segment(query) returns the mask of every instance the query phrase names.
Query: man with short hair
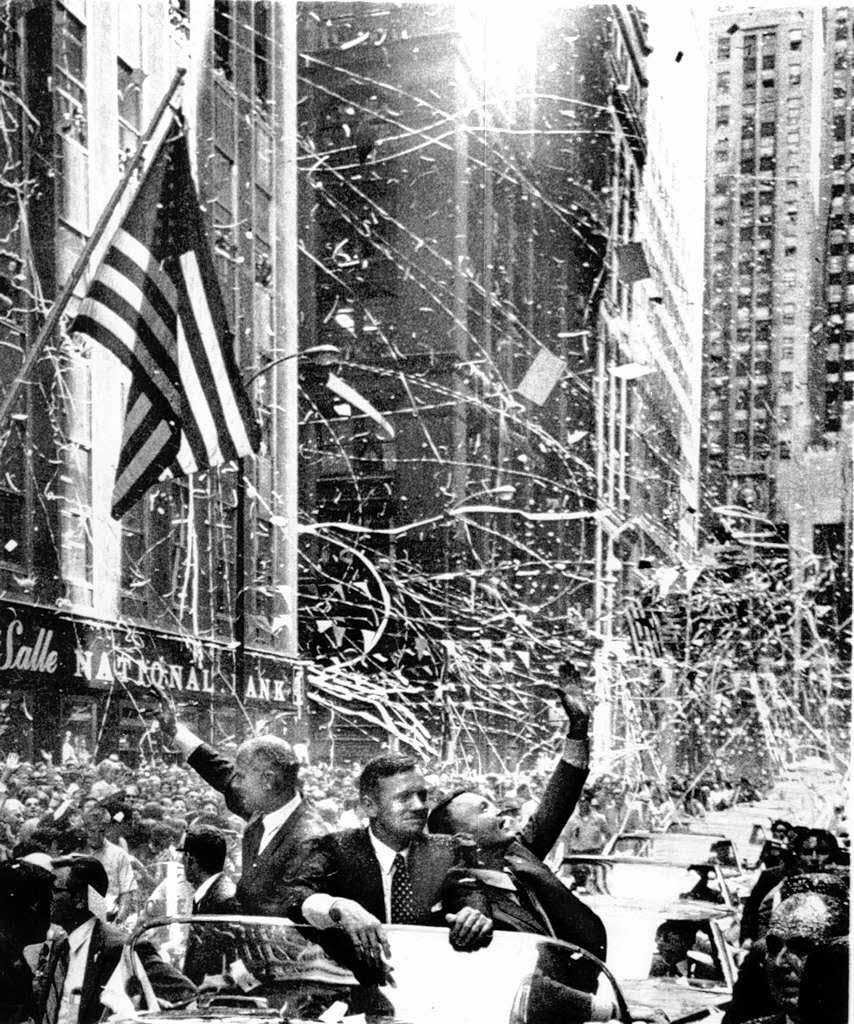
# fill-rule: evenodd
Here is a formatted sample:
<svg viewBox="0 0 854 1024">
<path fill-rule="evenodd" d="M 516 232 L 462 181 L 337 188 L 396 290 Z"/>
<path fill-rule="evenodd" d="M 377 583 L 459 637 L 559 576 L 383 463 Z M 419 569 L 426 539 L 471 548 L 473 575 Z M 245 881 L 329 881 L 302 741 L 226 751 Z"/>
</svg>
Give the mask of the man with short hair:
<svg viewBox="0 0 854 1024">
<path fill-rule="evenodd" d="M 432 833 L 466 836 L 475 843 L 477 863 L 470 872 L 489 902 L 496 929 L 541 933 L 574 943 L 605 960 L 606 931 L 597 915 L 568 890 L 543 862 L 572 814 L 587 775 L 589 713 L 582 699 L 560 694 L 569 722 L 569 728 L 563 755 L 556 765 L 537 810 L 519 833 L 492 800 L 471 789 L 454 790 L 431 811 L 427 824 Z"/>
<path fill-rule="evenodd" d="M 178 850 L 183 853 L 183 865 L 185 877 L 194 890 L 192 909 L 192 914 L 225 914 L 240 912 L 235 895 L 235 887 L 223 873 L 227 851 L 226 839 L 221 830 L 207 824 L 194 824 L 186 833 Z"/>
<path fill-rule="evenodd" d="M 463 906 L 442 919 L 441 894 L 444 879 L 454 863 L 454 844 L 448 837 L 425 835 L 427 786 L 413 759 L 400 754 L 384 754 L 369 760 L 359 779 L 360 799 L 369 822 L 368 827 L 335 832 L 307 843 L 304 858 L 293 877 L 285 880 L 280 897 L 281 913 L 321 929 L 338 928 L 349 936 L 358 959 L 376 967 L 390 951 L 382 924 L 449 924 L 451 942 L 458 949 L 473 949 L 488 943 L 493 925 L 475 906 Z"/>
<path fill-rule="evenodd" d="M 223 915 L 239 913 L 240 908 L 235 897 L 235 887 L 223 873 L 227 850 L 225 837 L 221 831 L 209 825 L 195 824 L 186 833 L 181 847 L 185 877 L 194 890 L 192 905 L 192 915 Z M 222 966 L 222 957 L 219 945 L 205 942 L 206 936 L 204 929 L 193 927 L 189 933 L 183 973 L 196 984 L 201 984 L 205 976 L 220 973 Z"/>
<path fill-rule="evenodd" d="M 125 923 L 137 909 L 137 896 L 138 886 L 129 854 L 119 846 L 106 838 L 111 822 L 111 816 L 108 809 L 100 805 L 94 805 L 84 814 L 83 825 L 86 835 L 86 845 L 89 852 L 104 866 L 109 882 L 107 901 L 109 917 L 117 924 Z"/>
<path fill-rule="evenodd" d="M 763 935 L 771 908 L 766 901 L 770 898 L 774 903 L 774 894 L 779 895 L 779 887 L 785 879 L 798 874 L 810 874 L 823 871 L 838 859 L 838 845 L 833 835 L 823 829 L 810 828 L 797 832 L 791 844 L 792 856 L 779 866 L 767 869 L 761 872 L 753 888 L 745 901 L 740 928 L 740 942 L 743 948 L 749 948 L 752 942 Z"/>
<path fill-rule="evenodd" d="M 48 931 L 53 884 L 53 876 L 50 871 L 33 863 L 16 860 L 0 863 L 0 1020 L 6 1024 L 14 1024 L 33 1019 L 36 1012 L 36 1004 L 33 994 L 33 974 L 24 956 L 25 947 L 43 941 Z"/>
<path fill-rule="evenodd" d="M 281 878 L 293 869 L 294 859 L 303 842 L 328 831 L 311 803 L 304 799 L 299 788 L 299 765 L 291 747 L 283 738 L 272 736 L 251 737 L 239 746 L 234 762 L 220 754 L 176 720 L 174 713 L 164 705 L 158 717 L 165 737 L 174 741 L 189 763 L 206 782 L 225 796 L 227 808 L 249 821 L 243 835 L 242 852 L 242 873 L 237 885 L 236 896 L 243 911 L 252 914 L 276 913 L 275 896 Z"/>
</svg>

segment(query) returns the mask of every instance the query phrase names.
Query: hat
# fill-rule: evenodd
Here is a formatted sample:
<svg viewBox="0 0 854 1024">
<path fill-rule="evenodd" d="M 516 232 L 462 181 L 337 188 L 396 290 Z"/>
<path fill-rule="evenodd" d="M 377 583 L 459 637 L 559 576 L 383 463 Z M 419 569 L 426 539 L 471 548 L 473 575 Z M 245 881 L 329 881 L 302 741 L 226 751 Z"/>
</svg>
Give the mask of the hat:
<svg viewBox="0 0 854 1024">
<path fill-rule="evenodd" d="M 212 825 L 198 824 L 188 829 L 181 844 L 176 849 L 181 852 L 185 852 L 195 856 L 201 855 L 200 860 L 225 858 L 226 852 L 226 841 L 223 833 Z"/>
</svg>

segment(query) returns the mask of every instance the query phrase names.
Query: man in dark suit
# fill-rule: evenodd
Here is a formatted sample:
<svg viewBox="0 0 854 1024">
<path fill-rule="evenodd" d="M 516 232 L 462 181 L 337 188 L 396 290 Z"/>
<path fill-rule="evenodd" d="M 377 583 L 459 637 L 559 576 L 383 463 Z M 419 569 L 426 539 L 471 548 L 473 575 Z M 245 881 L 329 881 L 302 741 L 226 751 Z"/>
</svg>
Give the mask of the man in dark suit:
<svg viewBox="0 0 854 1024">
<path fill-rule="evenodd" d="M 181 847 L 185 877 L 194 889 L 192 915 L 223 915 L 240 913 L 240 908 L 235 896 L 235 887 L 223 873 L 227 849 L 225 838 L 221 831 L 210 825 L 194 825 L 186 833 Z M 212 923 L 190 927 L 184 963 L 184 974 L 196 985 L 200 985 L 205 976 L 220 974 L 223 968 L 223 952 L 227 952 L 230 946 L 227 928 Z"/>
<path fill-rule="evenodd" d="M 599 917 L 568 890 L 543 862 L 573 812 L 587 775 L 589 713 L 582 699 L 559 692 L 570 725 L 563 753 L 552 774 L 538 807 L 518 834 L 493 801 L 473 790 L 461 789 L 450 794 L 433 808 L 427 821 L 430 833 L 465 836 L 475 844 L 476 866 L 459 874 L 474 879 L 488 900 L 496 929 L 525 931 L 549 935 L 571 942 L 605 960 L 606 932 Z"/>
<path fill-rule="evenodd" d="M 33 1019 L 36 1008 L 33 990 L 33 974 L 24 954 L 24 947 L 43 941 L 48 931 L 54 875 L 47 869 L 21 859 L 0 863 L 0 1020 L 5 1024 L 15 1024 Z"/>
<path fill-rule="evenodd" d="M 105 912 L 108 880 L 104 867 L 95 857 L 73 856 L 54 861 L 56 878 L 51 915 L 53 922 L 65 930 L 68 938 L 55 939 L 50 974 L 42 979 L 40 1020 L 52 1024 L 59 1019 L 70 1024 L 95 1024 L 103 1014 L 102 993 L 119 965 L 128 934 L 96 916 L 94 911 Z M 153 947 L 145 942 L 136 944 L 136 951 L 149 982 L 157 998 L 169 1003 L 180 1002 L 194 997 L 197 989 L 188 979 L 158 957 Z"/>
<path fill-rule="evenodd" d="M 441 891 L 445 876 L 454 863 L 454 843 L 447 837 L 425 835 L 427 787 L 413 759 L 402 755 L 380 755 L 366 764 L 359 781 L 360 799 L 369 820 L 368 828 L 347 830 L 323 836 L 306 844 L 304 857 L 293 876 L 285 880 L 280 893 L 280 912 L 322 930 L 336 928 L 347 934 L 360 961 L 377 966 L 391 953 L 382 927 L 384 923 L 449 924 L 451 943 L 459 949 L 473 949 L 486 944 L 491 938 L 492 923 L 474 906 L 465 905 L 443 919 L 441 912 Z"/>
<path fill-rule="evenodd" d="M 242 912 L 263 915 L 277 912 L 270 900 L 280 879 L 292 869 L 293 860 L 302 842 L 327 832 L 327 827 L 313 805 L 302 797 L 298 787 L 299 765 L 291 747 L 284 739 L 273 736 L 253 737 L 241 744 L 233 762 L 202 741 L 185 726 L 178 724 L 172 711 L 164 707 L 159 716 L 162 731 L 167 738 L 172 739 L 185 755 L 189 763 L 205 781 L 224 795 L 229 809 L 248 820 L 242 843 L 242 873 L 237 885 L 236 896 Z"/>
<path fill-rule="evenodd" d="M 772 913 L 765 941 L 765 970 L 769 989 L 778 1011 L 754 1020 L 754 1024 L 786 1024 L 801 1021 L 800 991 L 808 954 L 824 949 L 833 939 L 846 935 L 849 930 L 849 915 L 847 903 L 815 892 L 801 892 L 786 898 Z"/>
<path fill-rule="evenodd" d="M 194 889 L 192 913 L 209 915 L 239 913 L 239 905 L 236 898 L 234 885 L 223 873 L 227 851 L 226 839 L 221 830 L 206 824 L 195 824 L 188 829 L 178 850 L 183 853 L 183 866 L 186 879 Z"/>
</svg>

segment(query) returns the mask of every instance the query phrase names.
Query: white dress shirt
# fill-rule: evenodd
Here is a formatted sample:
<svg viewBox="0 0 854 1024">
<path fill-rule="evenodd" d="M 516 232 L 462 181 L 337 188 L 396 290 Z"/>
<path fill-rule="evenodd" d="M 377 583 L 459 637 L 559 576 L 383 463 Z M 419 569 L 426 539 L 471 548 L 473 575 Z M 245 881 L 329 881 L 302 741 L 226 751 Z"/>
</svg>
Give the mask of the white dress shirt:
<svg viewBox="0 0 854 1024">
<path fill-rule="evenodd" d="M 408 857 L 408 850 L 396 851 L 378 839 L 369 827 L 368 836 L 380 868 L 382 883 L 386 922 L 391 920 L 391 888 L 395 858 L 400 853 L 406 861 Z M 330 918 L 329 913 L 336 898 L 326 893 L 314 893 L 305 899 L 301 907 L 302 913 L 308 923 L 314 927 L 321 929 L 332 927 L 334 923 Z"/>
<path fill-rule="evenodd" d="M 263 826 L 263 832 L 258 850 L 259 854 L 264 850 L 301 803 L 301 796 L 298 792 L 291 800 L 275 810 L 263 816 L 262 820 Z"/>
<path fill-rule="evenodd" d="M 91 939 L 95 924 L 95 917 L 90 917 L 87 921 L 71 931 L 68 936 L 69 948 L 69 962 L 56 1024 L 78 1024 L 80 993 L 82 988 Z"/>
<path fill-rule="evenodd" d="M 203 897 L 214 884 L 223 872 L 217 872 L 204 880 L 196 889 L 193 896 L 193 902 L 197 905 Z"/>
</svg>

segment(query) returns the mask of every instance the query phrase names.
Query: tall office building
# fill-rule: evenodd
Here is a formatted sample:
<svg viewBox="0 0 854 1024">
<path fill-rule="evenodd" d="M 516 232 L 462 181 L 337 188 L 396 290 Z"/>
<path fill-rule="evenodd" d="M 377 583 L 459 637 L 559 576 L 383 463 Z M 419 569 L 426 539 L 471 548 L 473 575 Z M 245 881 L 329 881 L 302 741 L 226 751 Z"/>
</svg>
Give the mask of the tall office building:
<svg viewBox="0 0 854 1024">
<path fill-rule="evenodd" d="M 703 486 L 707 507 L 738 504 L 773 520 L 790 543 L 796 579 L 813 552 L 820 552 L 842 527 L 850 502 L 844 477 L 844 454 L 839 442 L 844 402 L 851 399 L 851 382 L 845 383 L 845 300 L 848 240 L 845 155 L 850 144 L 847 104 L 851 39 L 847 12 L 753 8 L 748 11 L 732 10 L 712 20 L 711 76 L 708 100 L 706 278 L 703 408 Z M 833 139 L 823 137 L 822 125 L 832 123 Z"/>
<path fill-rule="evenodd" d="M 805 452 L 813 433 L 808 387 L 815 290 L 814 255 L 819 127 L 813 115 L 821 80 L 820 65 L 813 58 L 820 41 L 816 16 L 796 9 L 760 10 L 732 13 L 713 19 L 711 48 L 713 71 L 709 93 L 707 161 L 706 322 L 704 361 L 704 460 L 706 499 L 713 505 L 741 504 L 778 519 L 776 482 L 780 466 Z"/>
</svg>

